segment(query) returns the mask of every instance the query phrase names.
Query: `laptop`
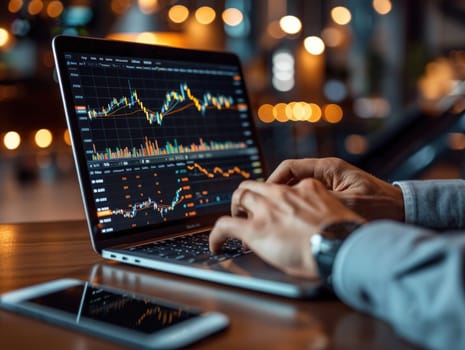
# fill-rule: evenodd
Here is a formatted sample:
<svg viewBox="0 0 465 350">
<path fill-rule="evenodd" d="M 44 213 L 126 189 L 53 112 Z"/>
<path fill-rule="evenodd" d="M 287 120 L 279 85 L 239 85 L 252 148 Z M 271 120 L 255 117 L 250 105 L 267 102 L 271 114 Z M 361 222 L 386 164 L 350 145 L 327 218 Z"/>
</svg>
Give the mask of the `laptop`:
<svg viewBox="0 0 465 350">
<path fill-rule="evenodd" d="M 320 282 L 291 277 L 265 263 L 252 252 L 245 250 L 237 240 L 229 240 L 221 254 L 210 254 L 208 247 L 208 233 L 219 216 L 229 215 L 231 196 L 241 181 L 247 179 L 264 180 L 264 166 L 239 59 L 233 53 L 201 51 L 84 37 L 56 36 L 52 44 L 58 78 L 92 245 L 95 250 L 104 258 L 124 263 L 242 288 L 294 298 L 304 298 L 319 295 Z"/>
</svg>

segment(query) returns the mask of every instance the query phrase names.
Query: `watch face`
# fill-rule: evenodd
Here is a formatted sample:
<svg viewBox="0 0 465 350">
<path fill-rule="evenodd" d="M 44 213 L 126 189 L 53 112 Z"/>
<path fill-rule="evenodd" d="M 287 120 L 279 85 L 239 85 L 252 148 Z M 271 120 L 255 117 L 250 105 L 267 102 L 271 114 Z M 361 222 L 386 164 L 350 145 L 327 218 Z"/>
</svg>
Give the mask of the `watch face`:
<svg viewBox="0 0 465 350">
<path fill-rule="evenodd" d="M 312 254 L 319 260 L 323 256 L 335 256 L 335 255 L 342 244 L 344 239 L 327 239 L 320 234 L 316 234 L 311 237 Z"/>
</svg>

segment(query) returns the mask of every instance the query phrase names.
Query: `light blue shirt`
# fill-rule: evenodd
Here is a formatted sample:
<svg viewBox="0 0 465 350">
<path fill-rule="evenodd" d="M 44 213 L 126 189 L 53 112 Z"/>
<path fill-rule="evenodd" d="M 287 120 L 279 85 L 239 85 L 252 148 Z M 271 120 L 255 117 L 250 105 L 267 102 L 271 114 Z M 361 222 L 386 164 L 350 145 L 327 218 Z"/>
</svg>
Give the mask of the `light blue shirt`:
<svg viewBox="0 0 465 350">
<path fill-rule="evenodd" d="M 333 274 L 333 281 L 335 292 L 343 301 L 357 309 L 383 319 L 390 323 L 398 333 L 413 342 L 430 349 L 441 350 L 465 350 L 465 180 L 427 180 L 425 181 L 408 181 L 395 183 L 403 191 L 405 211 L 405 223 L 386 220 L 374 221 L 363 226 L 351 235 L 344 243 L 336 257 Z"/>
</svg>

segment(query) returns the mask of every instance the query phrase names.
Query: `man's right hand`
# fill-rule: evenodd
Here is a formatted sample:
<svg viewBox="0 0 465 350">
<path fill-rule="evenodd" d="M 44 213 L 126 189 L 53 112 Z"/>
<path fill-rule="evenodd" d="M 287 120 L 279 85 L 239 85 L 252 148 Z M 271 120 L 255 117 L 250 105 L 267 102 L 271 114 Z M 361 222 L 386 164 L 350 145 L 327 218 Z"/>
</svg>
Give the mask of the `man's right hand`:
<svg viewBox="0 0 465 350">
<path fill-rule="evenodd" d="M 306 178 L 314 178 L 319 180 L 343 202 L 347 206 L 362 216 L 367 220 L 384 219 L 390 219 L 400 221 L 404 221 L 404 208 L 402 192 L 399 188 L 388 183 L 338 158 L 309 158 L 305 159 L 291 159 L 283 161 L 273 172 L 267 180 L 267 182 L 272 183 L 294 185 Z"/>
</svg>

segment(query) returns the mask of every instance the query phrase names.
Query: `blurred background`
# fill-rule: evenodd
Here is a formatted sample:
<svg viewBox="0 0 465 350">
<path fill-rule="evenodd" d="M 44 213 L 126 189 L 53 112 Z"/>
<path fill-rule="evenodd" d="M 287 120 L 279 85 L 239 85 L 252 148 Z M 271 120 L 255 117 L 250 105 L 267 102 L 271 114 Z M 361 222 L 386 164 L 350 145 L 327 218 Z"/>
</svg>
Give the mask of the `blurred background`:
<svg viewBox="0 0 465 350">
<path fill-rule="evenodd" d="M 0 222 L 15 222 L 78 219 L 84 217 L 62 106 L 55 77 L 50 43 L 53 36 L 59 34 L 92 36 L 201 49 L 233 51 L 239 56 L 243 63 L 256 123 L 269 171 L 285 158 L 335 156 L 343 158 L 388 181 L 418 178 L 463 178 L 465 173 L 464 153 L 465 145 L 465 1 L 459 0 L 225 0 L 221 1 L 115 0 L 1 0 L 0 5 Z"/>
</svg>

